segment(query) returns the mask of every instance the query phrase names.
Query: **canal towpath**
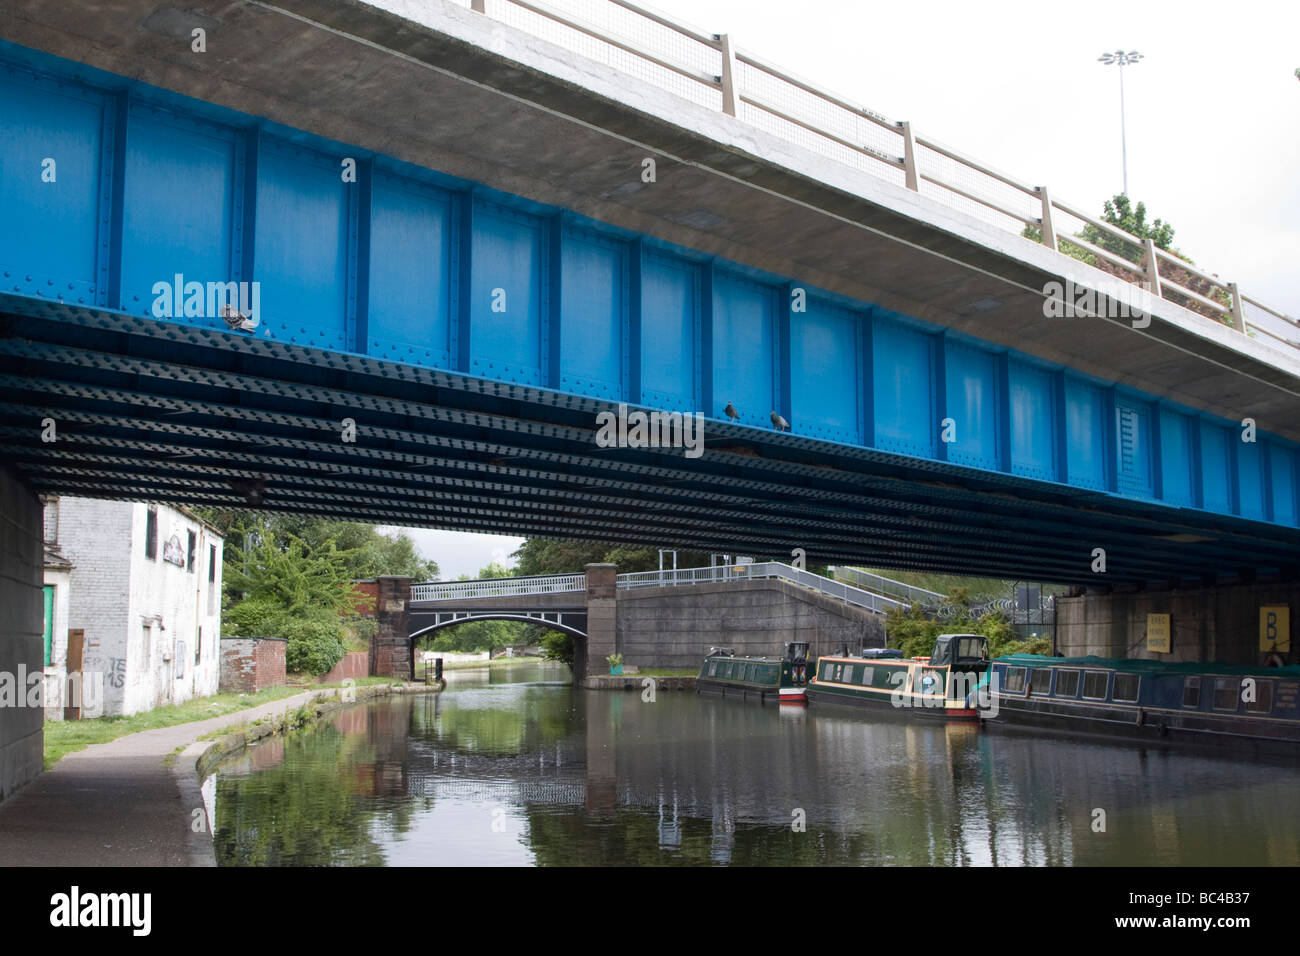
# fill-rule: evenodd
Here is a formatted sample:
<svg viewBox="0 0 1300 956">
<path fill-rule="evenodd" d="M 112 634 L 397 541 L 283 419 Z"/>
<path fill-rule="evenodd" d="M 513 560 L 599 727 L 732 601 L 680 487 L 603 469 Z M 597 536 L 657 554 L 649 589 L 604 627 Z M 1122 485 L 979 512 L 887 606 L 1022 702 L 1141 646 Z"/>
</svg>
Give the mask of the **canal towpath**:
<svg viewBox="0 0 1300 956">
<path fill-rule="evenodd" d="M 0 805 L 0 866 L 110 867 L 115 866 L 214 866 L 215 862 L 207 820 L 200 832 L 194 832 L 195 810 L 205 807 L 194 763 L 211 742 L 198 738 L 233 725 L 284 716 L 322 693 L 316 689 L 213 718 L 134 733 L 66 755 L 49 770 Z M 166 759 L 180 750 L 175 760 Z"/>
</svg>

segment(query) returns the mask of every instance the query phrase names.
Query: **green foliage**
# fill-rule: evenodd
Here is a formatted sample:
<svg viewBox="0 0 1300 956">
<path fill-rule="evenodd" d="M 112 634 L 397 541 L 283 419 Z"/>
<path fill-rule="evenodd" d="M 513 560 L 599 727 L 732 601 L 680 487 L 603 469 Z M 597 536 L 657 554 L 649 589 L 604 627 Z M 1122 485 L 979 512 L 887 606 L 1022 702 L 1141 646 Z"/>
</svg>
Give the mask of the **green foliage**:
<svg viewBox="0 0 1300 956">
<path fill-rule="evenodd" d="M 1141 240 L 1150 238 L 1158 248 L 1172 251 L 1173 227 L 1159 218 L 1148 224 L 1146 220 L 1147 211 L 1144 203 L 1138 202 L 1135 209 L 1126 195 L 1118 194 L 1111 199 L 1105 201 L 1101 218 L 1106 222 Z M 1089 224 L 1084 227 L 1080 237 L 1092 244 L 1136 263 L 1142 261 L 1143 249 Z"/>
<path fill-rule="evenodd" d="M 560 662 L 572 668 L 574 661 L 574 651 L 573 638 L 566 633 L 552 630 L 547 630 L 540 638 L 538 642 L 542 650 L 542 655 L 545 660 Z"/>
<path fill-rule="evenodd" d="M 292 673 L 305 673 L 318 676 L 327 672 L 341 660 L 346 650 L 342 637 L 342 623 L 338 618 L 306 617 L 298 616 L 281 621 L 278 636 L 287 638 L 286 659 L 286 670 Z"/>
<path fill-rule="evenodd" d="M 368 646 L 376 625 L 355 615 L 354 608 L 358 595 L 350 582 L 386 574 L 408 575 L 418 580 L 432 580 L 440 574 L 436 563 L 420 559 L 409 536 L 382 534 L 372 525 L 290 516 L 271 516 L 249 512 L 198 509 L 203 517 L 218 527 L 225 536 L 223 634 L 287 639 L 286 664 L 287 670 L 318 675 L 335 666 L 349 646 L 359 650 Z"/>
<path fill-rule="evenodd" d="M 1151 238 L 1157 247 L 1168 251 L 1190 263 L 1189 259 L 1171 247 L 1175 229 L 1159 218 L 1148 224 L 1145 204 L 1140 202 L 1134 207 L 1126 195 L 1119 194 L 1104 202 L 1101 219 L 1139 240 Z M 1077 234 L 1078 238 L 1137 264 L 1141 262 L 1144 252 L 1140 244 L 1134 244 L 1090 224 L 1085 224 L 1083 230 Z M 1058 251 L 1091 265 L 1100 266 L 1097 257 L 1086 249 L 1070 241 L 1069 237 L 1057 234 Z M 1026 226 L 1021 234 L 1032 241 L 1042 243 L 1042 229 L 1035 226 Z"/>
<path fill-rule="evenodd" d="M 996 657 L 1014 653 L 1051 653 L 1051 642 L 1043 638 L 1026 641 L 1020 640 L 1006 617 L 1000 612 L 988 612 L 976 618 L 971 616 L 968 608 L 944 620 L 927 619 L 919 605 L 915 604 L 906 611 L 891 609 L 886 616 L 886 633 L 888 637 L 888 646 L 900 649 L 905 657 L 926 656 L 931 654 L 937 636 L 944 633 L 969 633 L 980 634 L 988 638 L 990 657 Z"/>
</svg>

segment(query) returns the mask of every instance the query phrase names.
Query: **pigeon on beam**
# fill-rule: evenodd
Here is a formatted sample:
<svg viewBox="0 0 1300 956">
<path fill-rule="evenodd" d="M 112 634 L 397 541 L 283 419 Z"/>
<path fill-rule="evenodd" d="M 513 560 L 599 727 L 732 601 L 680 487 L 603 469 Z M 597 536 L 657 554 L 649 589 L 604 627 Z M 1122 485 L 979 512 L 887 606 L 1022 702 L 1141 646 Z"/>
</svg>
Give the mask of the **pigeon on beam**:
<svg viewBox="0 0 1300 956">
<path fill-rule="evenodd" d="M 770 415 L 773 426 L 779 431 L 788 431 L 790 427 L 789 423 L 779 414 L 774 409 Z"/>
<path fill-rule="evenodd" d="M 260 318 L 253 318 L 250 313 L 244 314 L 227 302 L 221 309 L 221 316 L 231 330 L 252 331 L 260 324 Z"/>
<path fill-rule="evenodd" d="M 735 421 L 740 417 L 738 412 L 729 400 L 724 410 L 724 414 L 732 421 Z"/>
</svg>

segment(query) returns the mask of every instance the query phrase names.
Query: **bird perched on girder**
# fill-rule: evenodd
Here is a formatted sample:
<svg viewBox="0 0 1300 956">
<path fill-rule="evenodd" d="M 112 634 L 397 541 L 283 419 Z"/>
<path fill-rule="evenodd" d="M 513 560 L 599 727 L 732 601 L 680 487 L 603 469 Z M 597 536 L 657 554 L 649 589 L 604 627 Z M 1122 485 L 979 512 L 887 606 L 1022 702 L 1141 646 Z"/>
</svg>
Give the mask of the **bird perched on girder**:
<svg viewBox="0 0 1300 956">
<path fill-rule="evenodd" d="M 779 414 L 774 410 L 769 414 L 773 425 L 778 431 L 788 431 L 790 427 L 789 423 Z"/>
<path fill-rule="evenodd" d="M 738 412 L 729 400 L 724 410 L 724 414 L 732 421 L 735 421 L 740 417 Z"/>
<path fill-rule="evenodd" d="M 260 318 L 253 318 L 251 313 L 243 313 L 229 303 L 222 305 L 221 316 L 231 330 L 252 331 L 260 324 Z"/>
</svg>

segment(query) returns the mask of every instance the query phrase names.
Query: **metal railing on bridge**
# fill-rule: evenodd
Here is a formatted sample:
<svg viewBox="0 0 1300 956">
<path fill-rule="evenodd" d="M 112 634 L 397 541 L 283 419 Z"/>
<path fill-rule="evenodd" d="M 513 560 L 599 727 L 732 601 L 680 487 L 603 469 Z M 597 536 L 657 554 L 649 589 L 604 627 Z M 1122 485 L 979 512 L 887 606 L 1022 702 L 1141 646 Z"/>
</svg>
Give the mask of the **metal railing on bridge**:
<svg viewBox="0 0 1300 956">
<path fill-rule="evenodd" d="M 827 569 L 834 578 L 847 581 L 871 591 L 896 598 L 907 603 L 916 603 L 926 608 L 936 608 L 941 606 L 948 600 L 946 595 L 911 585 L 870 572 L 850 567 L 831 567 Z"/>
<path fill-rule="evenodd" d="M 585 574 L 565 574 L 540 576 L 484 579 L 468 581 L 438 582 L 416 584 L 411 586 L 411 601 L 425 601 L 574 592 L 585 591 Z"/>
<path fill-rule="evenodd" d="M 906 609 L 908 603 L 893 599 L 778 562 L 758 562 L 749 564 L 624 573 L 617 576 L 617 588 L 659 587 L 766 579 L 783 579 L 853 605 L 882 614 L 892 608 Z M 415 584 L 411 589 L 411 602 L 466 599 L 470 598 L 544 594 L 585 591 L 585 574 L 556 575 Z"/>
<path fill-rule="evenodd" d="M 1046 187 L 1031 185 L 982 163 L 913 130 L 910 123 L 890 119 L 783 70 L 735 46 L 729 35 L 707 33 L 627 0 L 565 0 L 566 11 L 532 0 L 457 0 L 463 5 L 593 60 L 600 61 L 696 103 L 728 114 L 822 155 L 907 188 L 1095 266 L 1112 276 L 1254 337 L 1263 336 L 1286 351 L 1300 351 L 1300 321 L 1240 292 L 1235 282 L 1224 281 L 1182 259 L 1051 196 Z"/>
<path fill-rule="evenodd" d="M 618 588 L 659 587 L 707 583 L 768 579 L 783 579 L 853 605 L 882 614 L 892 608 L 905 609 L 907 605 L 902 602 L 778 562 L 756 562 L 748 564 L 630 573 L 618 575 Z"/>
</svg>

